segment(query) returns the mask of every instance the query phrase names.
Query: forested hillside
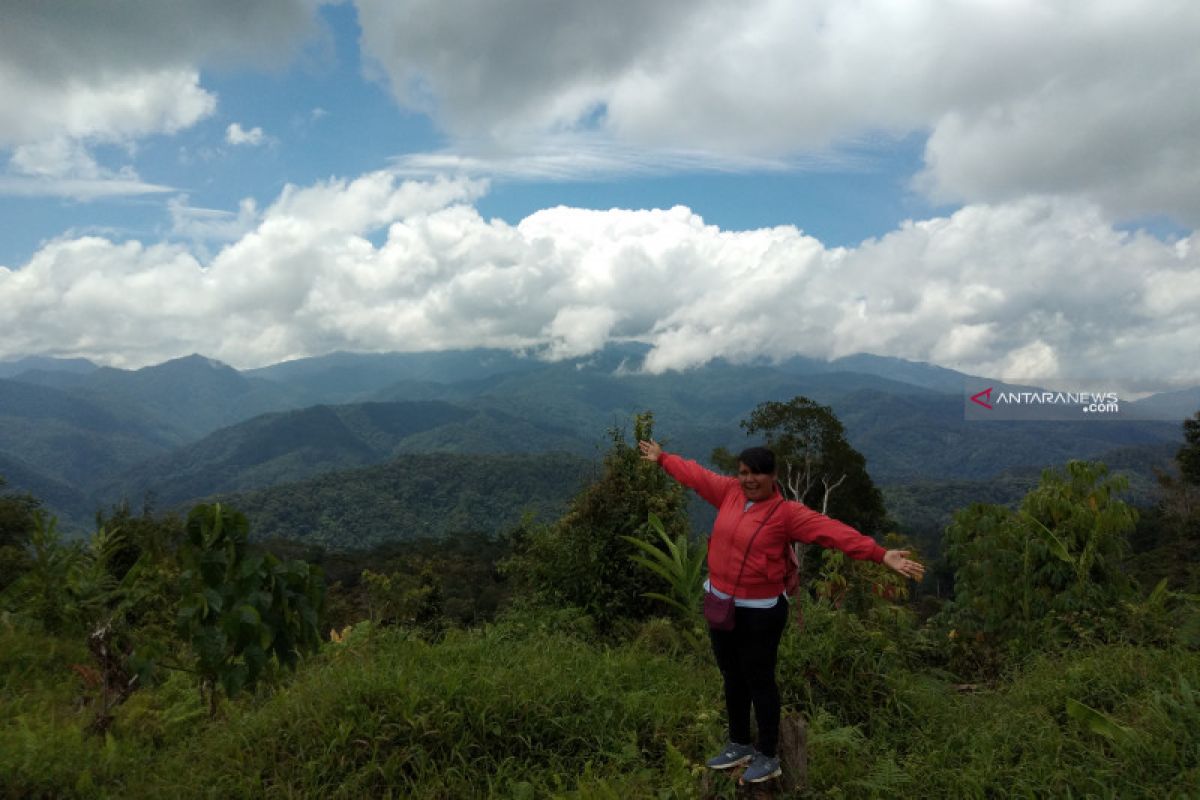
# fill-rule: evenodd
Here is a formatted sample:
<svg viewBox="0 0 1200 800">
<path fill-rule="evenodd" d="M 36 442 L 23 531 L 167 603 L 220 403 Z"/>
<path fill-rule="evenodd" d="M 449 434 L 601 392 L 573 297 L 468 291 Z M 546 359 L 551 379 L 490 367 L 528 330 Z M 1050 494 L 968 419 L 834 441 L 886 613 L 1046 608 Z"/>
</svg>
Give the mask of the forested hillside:
<svg viewBox="0 0 1200 800">
<path fill-rule="evenodd" d="M 482 454 L 564 452 L 594 459 L 606 431 L 642 409 L 654 408 L 665 444 L 675 451 L 704 462 L 718 446 L 736 450 L 749 443 L 737 424 L 760 401 L 804 395 L 831 407 L 845 425 L 847 440 L 865 456 L 867 471 L 895 500 L 898 521 L 911 531 L 936 529 L 954 508 L 955 485 L 1035 477 L 1042 467 L 1075 458 L 1100 458 L 1131 474 L 1133 491 L 1143 493 L 1180 438 L 1177 423 L 1109 419 L 1092 423 L 966 421 L 956 386 L 967 376 L 928 365 L 862 355 L 829 362 L 795 358 L 776 364 L 737 365 L 719 361 L 686 372 L 655 375 L 637 371 L 646 350 L 642 345 L 613 346 L 588 358 L 549 363 L 530 356 L 487 350 L 418 354 L 340 354 L 291 362 L 242 373 L 198 355 L 131 372 L 44 360 L 0 383 L 0 455 L 13 486 L 37 492 L 60 517 L 63 529 L 82 535 L 97 510 L 124 503 L 171 508 L 217 494 L 250 491 L 305 480 L 329 471 L 380 464 L 402 455 L 428 453 Z M 1118 449 L 1137 454 L 1118 462 L 1109 454 Z M 919 503 L 904 499 L 915 492 L 923 493 Z"/>
<path fill-rule="evenodd" d="M 369 491 L 420 494 L 466 531 L 508 485 L 547 487 L 584 463 L 569 457 L 428 455 L 399 470 L 379 466 L 296 484 L 273 512 L 308 542 L 266 540 L 279 533 L 252 527 L 268 493 L 242 495 L 233 504 L 197 506 L 182 518 L 118 510 L 86 543 L 64 543 L 34 497 L 0 491 L 0 794 L 16 797 L 402 796 L 407 797 L 735 797 L 735 776 L 702 768 L 726 738 L 720 683 L 696 607 L 704 548 L 687 536 L 683 491 L 615 431 L 599 469 L 586 470 L 566 505 L 524 520 L 500 540 L 473 536 L 443 547 L 433 538 L 404 542 L 382 529 L 375 549 L 336 553 L 329 532 L 383 522 L 408 527 L 398 506 L 368 523 L 333 518 L 306 529 L 324 509 L 370 514 L 355 488 L 387 475 L 391 482 Z M 1200 417 L 1177 455 L 1178 471 L 1160 485 L 1143 515 L 1122 500 L 1123 482 L 1101 464 L 1075 461 L 1043 472 L 1011 506 L 967 495 L 944 532 L 946 591 L 915 585 L 874 563 L 849 561 L 834 551 L 813 551 L 780 648 L 778 675 L 788 730 L 805 725 L 806 773 L 792 761 L 768 796 L 994 798 L 1042 796 L 1187 797 L 1200 780 L 1200 483 Z M 645 415 L 632 425 L 633 437 L 654 436 Z M 465 487 L 474 495 L 471 509 L 451 507 Z"/>
<path fill-rule="evenodd" d="M 311 479 L 255 491 L 223 494 L 217 499 L 246 511 L 256 537 L 285 539 L 337 549 L 363 548 L 388 542 L 468 532 L 497 534 L 518 524 L 526 513 L 539 520 L 556 516 L 595 468 L 590 461 L 566 454 L 457 455 L 447 454 L 405 455 L 380 466 L 326 473 Z"/>
<path fill-rule="evenodd" d="M 251 489 L 300 480 L 328 471 L 378 463 L 403 453 L 444 451 L 487 453 L 550 451 L 578 444 L 569 437 L 493 413 L 481 412 L 441 402 L 409 402 L 320 406 L 265 415 L 220 430 L 199 441 L 139 466 L 100 490 L 101 495 L 137 498 L 152 492 L 159 503 L 170 505 L 217 493 Z M 464 434 L 469 429 L 477 433 L 473 438 Z"/>
</svg>

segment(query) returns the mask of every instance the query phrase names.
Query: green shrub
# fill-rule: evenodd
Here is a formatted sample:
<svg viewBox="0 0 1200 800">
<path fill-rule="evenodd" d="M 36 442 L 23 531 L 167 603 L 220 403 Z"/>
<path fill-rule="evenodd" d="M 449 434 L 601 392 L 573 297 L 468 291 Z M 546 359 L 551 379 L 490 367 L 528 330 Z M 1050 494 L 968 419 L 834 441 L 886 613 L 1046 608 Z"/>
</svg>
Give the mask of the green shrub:
<svg viewBox="0 0 1200 800">
<path fill-rule="evenodd" d="M 1026 495 L 1017 513 L 1001 506 L 976 505 L 959 512 L 946 532 L 947 556 L 955 568 L 955 598 L 937 619 L 952 644 L 951 664 L 962 673 L 995 676 L 1005 665 L 1046 648 L 1117 640 L 1122 632 L 1122 604 L 1134 597 L 1134 584 L 1123 569 L 1127 535 L 1135 528 L 1136 512 L 1117 497 L 1126 485 L 1123 479 L 1109 477 L 1104 465 L 1072 461 L 1062 472 L 1046 470 L 1037 488 Z"/>
<path fill-rule="evenodd" d="M 925 724 L 906 761 L 910 773 L 925 776 L 921 795 L 965 797 L 1177 797 L 1194 796 L 1200 763 L 1200 658 L 1188 651 L 1108 646 L 1086 652 L 1039 657 L 1001 690 L 950 698 Z M 1096 732 L 1068 713 L 1068 700 L 1082 703 L 1130 732 L 1114 740 Z"/>
<path fill-rule="evenodd" d="M 826 601 L 813 601 L 801 595 L 794 602 L 800 604 L 799 613 L 793 605 L 791 615 L 801 615 L 803 627 L 791 620 L 780 645 L 778 674 L 781 696 L 785 706 L 793 706 L 809 717 L 823 710 L 843 724 L 862 725 L 870 730 L 878 723 L 890 724 L 897 715 L 905 719 L 907 712 L 892 683 L 908 668 L 912 653 L 905 646 L 913 625 L 911 613 L 899 608 L 894 619 L 882 618 L 871 621 L 834 608 Z"/>
<path fill-rule="evenodd" d="M 252 704 L 230 704 L 229 721 L 168 751 L 138 791 L 151 795 L 194 796 L 198 790 L 226 797 L 271 795 L 440 797 L 543 796 L 591 785 L 627 786 L 628 776 L 642 774 L 641 783 L 658 781 L 674 747 L 694 761 L 716 741 L 710 713 L 720 691 L 715 672 L 632 649 L 601 649 L 560 634 L 533 632 L 521 639 L 503 625 L 474 632 L 451 631 L 440 645 L 429 645 L 417 640 L 379 637 L 369 658 L 337 658 L 335 645 L 298 675 L 289 689 Z"/>
<path fill-rule="evenodd" d="M 247 552 L 248 524 L 244 515 L 218 504 L 196 506 L 188 516 L 185 540 L 179 555 L 184 569 L 180 577 L 183 593 L 178 619 L 179 634 L 190 645 L 192 656 L 191 669 L 199 676 L 201 693 L 207 695 L 211 715 L 216 713 L 219 687 L 231 698 L 244 688 L 252 689 L 271 664 L 292 668 L 301 653 L 317 649 L 320 639 L 319 616 L 324 602 L 324 582 L 319 569 L 299 560 L 282 563 L 269 554 L 255 554 Z"/>
<path fill-rule="evenodd" d="M 657 612 L 647 594 L 662 590 L 661 580 L 649 571 L 631 568 L 629 558 L 639 552 L 625 537 L 656 544 L 656 537 L 647 527 L 648 515 L 655 514 L 661 521 L 668 539 L 688 534 L 685 490 L 656 465 L 643 461 L 636 446 L 627 444 L 623 430 L 610 430 L 611 447 L 604 460 L 602 475 L 573 498 L 567 513 L 552 525 L 538 525 L 528 520 L 512 536 L 513 554 L 502 566 L 522 593 L 551 606 L 574 606 L 582 609 L 606 632 L 622 619 L 644 619 Z M 652 438 L 652 414 L 637 415 L 634 428 L 634 441 Z"/>
</svg>

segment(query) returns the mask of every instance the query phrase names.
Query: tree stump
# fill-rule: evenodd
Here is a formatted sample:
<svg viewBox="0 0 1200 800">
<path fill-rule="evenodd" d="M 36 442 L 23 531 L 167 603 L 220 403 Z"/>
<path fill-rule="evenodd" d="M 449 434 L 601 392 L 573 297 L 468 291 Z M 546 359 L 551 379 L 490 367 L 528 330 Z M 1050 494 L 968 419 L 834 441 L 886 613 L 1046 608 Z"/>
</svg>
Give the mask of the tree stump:
<svg viewBox="0 0 1200 800">
<path fill-rule="evenodd" d="M 807 724 L 803 717 L 796 715 L 788 715 L 781 720 L 778 756 L 781 762 L 782 776 L 778 779 L 756 784 L 742 784 L 739 778 L 734 796 L 740 800 L 760 800 L 797 797 L 807 784 Z M 707 797 L 717 796 L 714 785 L 718 779 L 715 773 L 709 772 L 702 782 L 702 796 Z"/>
<path fill-rule="evenodd" d="M 802 790 L 807 784 L 807 721 L 799 715 L 788 715 L 781 720 L 779 751 L 783 773 L 780 781 L 787 792 L 796 792 Z"/>
</svg>

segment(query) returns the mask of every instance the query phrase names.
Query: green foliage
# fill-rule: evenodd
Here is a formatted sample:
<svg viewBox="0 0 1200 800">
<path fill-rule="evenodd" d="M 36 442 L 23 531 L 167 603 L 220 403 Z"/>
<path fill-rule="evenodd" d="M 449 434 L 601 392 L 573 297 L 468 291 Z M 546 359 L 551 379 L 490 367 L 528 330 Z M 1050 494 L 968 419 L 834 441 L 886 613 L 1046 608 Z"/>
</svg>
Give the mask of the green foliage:
<svg viewBox="0 0 1200 800">
<path fill-rule="evenodd" d="M 301 561 L 282 563 L 269 554 L 247 553 L 248 524 L 243 514 L 219 505 L 195 507 L 187 518 L 186 539 L 181 550 L 183 598 L 178 617 L 178 631 L 192 649 L 194 669 L 209 700 L 210 713 L 216 713 L 219 686 L 232 698 L 244 688 L 253 688 L 271 660 L 285 667 L 294 667 L 300 654 L 318 648 L 320 640 L 319 615 L 323 608 L 324 584 L 320 570 Z"/>
<path fill-rule="evenodd" d="M 509 593 L 507 583 L 497 570 L 497 564 L 509 551 L 507 539 L 478 533 L 454 533 L 443 539 L 423 538 L 390 542 L 365 550 L 335 551 L 278 540 L 260 543 L 260 547 L 280 558 L 301 557 L 322 567 L 328 584 L 326 616 L 330 625 L 337 629 L 370 617 L 370 600 L 363 579 L 364 570 L 386 575 L 400 574 L 412 583 L 416 576 L 431 575 L 431 587 L 436 589 L 446 624 L 473 625 L 492 620 Z"/>
<path fill-rule="evenodd" d="M 759 404 L 741 424 L 747 435 L 762 435 L 776 455 L 779 479 L 790 497 L 867 533 L 874 533 L 884 529 L 886 517 L 882 496 L 866 471 L 866 459 L 846 441 L 845 428 L 831 409 L 802 395 L 785 402 L 770 401 Z M 736 457 L 719 449 L 713 459 L 724 468 L 736 467 Z"/>
<path fill-rule="evenodd" d="M 792 602 L 800 607 L 793 612 L 802 623 L 789 625 L 780 646 L 778 675 L 781 695 L 785 704 L 797 707 L 810 717 L 825 708 L 844 724 L 862 726 L 870 732 L 885 721 L 904 722 L 910 713 L 896 689 L 896 682 L 907 668 L 915 664 L 921 651 L 916 643 L 917 635 L 913 613 L 902 608 L 879 609 L 864 617 L 836 609 L 826 600 L 813 601 L 802 594 Z"/>
<path fill-rule="evenodd" d="M 164 753 L 137 786 L 137 795 L 190 796 L 200 787 L 215 796 L 241 796 L 267 794 L 345 798 L 392 796 L 419 798 L 464 797 L 611 797 L 616 790 L 631 796 L 696 796 L 691 764 L 717 741 L 709 710 L 717 700 L 716 672 L 627 648 L 603 649 L 554 632 L 525 631 L 502 622 L 483 631 L 451 633 L 434 647 L 401 637 L 378 636 L 370 646 L 370 658 L 337 658 L 342 646 L 330 645 L 329 656 L 312 662 L 287 689 L 260 704 L 232 708 L 227 722 Z"/>
<path fill-rule="evenodd" d="M 433 539 L 350 557 L 309 547 L 313 558 L 358 580 L 368 566 L 397 598 L 396 627 L 361 622 L 301 662 L 296 653 L 314 647 L 321 583 L 315 570 L 247 545 L 246 519 L 219 506 L 194 510 L 176 566 L 174 524 L 114 509 L 88 542 L 63 543 L 51 518 L 30 518 L 21 577 L 4 594 L 0 625 L 0 796 L 106 797 L 208 796 L 615 797 L 732 797 L 733 783 L 703 775 L 701 762 L 724 737 L 718 673 L 676 622 L 655 618 L 630 623 L 571 600 L 560 557 L 595 595 L 647 601 L 644 590 L 689 606 L 672 585 L 693 587 L 698 557 L 671 496 L 654 492 L 657 471 L 615 436 L 599 489 L 582 493 L 557 525 L 526 524 L 515 537 L 519 601 L 550 600 L 552 608 L 523 602 L 494 625 L 439 634 L 453 597 L 473 608 L 477 597 L 448 591 L 456 583 L 485 583 L 502 543 L 482 557 L 458 543 Z M 812 797 L 1190 796 L 1200 779 L 1200 609 L 1195 594 L 1160 576 L 1140 595 L 1124 576 L 1124 542 L 1136 515 L 1117 498 L 1122 486 L 1097 466 L 1072 464 L 1062 473 L 1048 473 L 1016 510 L 979 506 L 963 512 L 948 539 L 965 588 L 936 625 L 923 628 L 872 579 L 855 583 L 854 569 L 879 569 L 829 553 L 816 569 L 819 600 L 800 597 L 803 623 L 785 631 L 778 672 L 786 709 L 808 717 Z M 182 627 L 198 663 L 200 648 L 224 641 L 226 656 L 207 679 L 208 709 L 181 672 L 159 678 L 118 707 L 96 699 L 97 675 L 81 632 L 112 623 L 113 646 L 130 669 L 158 648 L 165 663 L 172 645 L 157 633 L 184 592 Z M 247 688 L 254 644 L 262 651 L 261 682 L 290 655 L 297 672 L 271 693 L 238 692 L 221 718 L 209 718 L 218 686 Z M 1145 556 L 1170 543 L 1179 559 L 1194 558 L 1187 527 L 1147 531 Z M 603 558 L 646 584 L 586 583 Z M 941 668 L 948 660 L 960 669 L 984 665 L 992 682 L 959 686 Z M 90 719 L 104 712 L 113 718 L 103 736 L 89 734 Z M 272 647 L 289 624 L 299 625 L 282 655 Z M 365 614 L 373 578 L 357 586 Z M 601 531 L 609 551 L 587 540 Z"/>
<path fill-rule="evenodd" d="M 78 577 L 85 554 L 83 547 L 63 544 L 57 529 L 57 519 L 36 510 L 33 514 L 33 527 L 28 543 L 27 570 L 8 588 L 3 597 L 5 607 L 22 613 L 41 624 L 49 632 L 59 632 L 79 625 L 79 599 L 72 589 L 78 586 Z M 94 597 L 82 598 L 90 604 Z"/>
<path fill-rule="evenodd" d="M 908 599 L 911 581 L 880 563 L 867 560 L 856 560 L 833 548 L 810 548 L 809 554 L 816 550 L 818 562 L 813 571 L 809 585 L 816 596 L 828 601 L 835 607 L 860 615 L 883 610 L 896 611 L 898 604 Z M 906 538 L 898 534 L 890 533 L 883 537 L 883 546 L 888 549 L 909 550 L 915 560 L 921 560 L 919 552 Z"/>
<path fill-rule="evenodd" d="M 1200 485 L 1200 411 L 1197 411 L 1193 416 L 1183 422 L 1183 427 L 1185 443 L 1179 450 L 1176 457 L 1182 475 L 1185 481 L 1194 485 Z"/>
<path fill-rule="evenodd" d="M 604 459 L 602 476 L 575 496 L 566 514 L 552 525 L 527 524 L 513 539 L 514 554 L 503 567 L 522 590 L 551 605 L 571 605 L 583 609 L 605 630 L 620 618 L 647 618 L 653 609 L 647 595 L 659 588 L 653 572 L 630 569 L 631 547 L 625 536 L 652 542 L 645 522 L 651 513 L 658 515 L 669 538 L 687 534 L 686 496 L 682 488 L 654 464 L 643 461 L 636 446 L 629 446 L 621 430 L 610 431 L 611 447 Z M 652 438 L 652 415 L 647 413 L 635 417 L 634 441 Z"/>
<path fill-rule="evenodd" d="M 41 505 L 37 499 L 28 493 L 16 493 L 4 492 L 0 497 L 0 595 L 20 575 L 29 568 L 29 560 L 27 550 L 30 534 L 35 526 L 34 515 Z M 0 475 L 0 490 L 5 486 L 5 479 Z"/>
<path fill-rule="evenodd" d="M 477 531 L 494 535 L 518 523 L 526 511 L 538 519 L 551 519 L 561 514 L 593 466 L 581 458 L 560 453 L 489 455 L 463 455 L 448 453 L 402 455 L 380 466 L 331 472 L 309 480 L 223 497 L 220 502 L 245 509 L 256 538 L 289 540 L 341 550 L 361 549 L 399 540 L 442 538 L 464 531 Z"/>
<path fill-rule="evenodd" d="M 451 631 L 435 645 L 394 628 L 359 637 L 359 626 L 303 664 L 292 679 L 271 694 L 241 695 L 210 721 L 182 675 L 145 689 L 119 708 L 107 737 L 85 736 L 75 697 L 79 683 L 70 665 L 87 656 L 78 644 L 0 623 L 0 796 L 107 797 L 395 796 L 412 797 L 734 797 L 735 783 L 700 766 L 725 736 L 718 674 L 710 659 L 697 660 L 680 642 L 675 626 L 660 619 L 642 624 L 637 642 L 597 644 L 586 617 L 571 609 L 524 609 L 479 630 Z M 1184 797 L 1193 794 L 1200 769 L 1200 658 L 1193 650 L 1112 644 L 1036 656 L 994 685 L 955 687 L 921 665 L 923 645 L 910 617 L 858 616 L 810 600 L 804 607 L 804 625 L 786 631 L 778 670 L 787 713 L 802 712 L 809 722 L 809 797 Z"/>
<path fill-rule="evenodd" d="M 706 542 L 691 543 L 686 533 L 680 533 L 672 540 L 667 534 L 662 520 L 652 512 L 648 518 L 648 526 L 660 540 L 661 547 L 639 538 L 628 536 L 621 537 L 641 552 L 631 556 L 630 560 L 666 580 L 670 594 L 655 592 L 646 593 L 647 597 L 666 603 L 685 620 L 695 621 L 704 593 L 703 583 L 707 552 Z"/>
<path fill-rule="evenodd" d="M 956 596 L 943 620 L 960 649 L 960 665 L 994 669 L 1006 655 L 1020 655 L 1054 643 L 1073 643 L 1093 638 L 1112 639 L 1117 635 L 1121 602 L 1132 598 L 1134 586 L 1123 570 L 1127 534 L 1135 528 L 1136 512 L 1116 497 L 1123 487 L 1122 479 L 1108 477 L 1105 466 L 1071 461 L 1062 473 L 1047 469 L 1038 487 L 1026 496 L 1017 512 L 998 506 L 975 505 L 959 513 L 946 533 L 948 558 L 955 567 Z"/>
<path fill-rule="evenodd" d="M 364 569 L 362 581 L 366 589 L 369 619 L 374 627 L 387 624 L 405 625 L 420 630 L 428 639 L 435 640 L 444 632 L 446 623 L 443 610 L 444 603 L 440 581 L 427 565 L 418 575 L 401 573 L 381 574 Z"/>
<path fill-rule="evenodd" d="M 997 690 L 974 693 L 922 706 L 924 736 L 904 761 L 909 774 L 922 776 L 922 795 L 934 797 L 1192 797 L 1200 774 L 1200 661 L 1193 652 L 1116 646 L 1038 657 Z"/>
</svg>

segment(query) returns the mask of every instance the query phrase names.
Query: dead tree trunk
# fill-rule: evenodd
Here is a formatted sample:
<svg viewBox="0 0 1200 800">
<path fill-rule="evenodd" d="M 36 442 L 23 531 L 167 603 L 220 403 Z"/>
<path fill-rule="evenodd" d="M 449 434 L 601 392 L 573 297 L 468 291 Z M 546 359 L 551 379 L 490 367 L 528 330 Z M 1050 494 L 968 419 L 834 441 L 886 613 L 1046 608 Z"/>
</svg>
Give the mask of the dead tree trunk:
<svg viewBox="0 0 1200 800">
<path fill-rule="evenodd" d="M 104 733 L 113 721 L 112 709 L 124 702 L 137 686 L 138 676 L 129 674 L 125 663 L 128 653 L 119 651 L 117 647 L 111 621 L 97 627 L 88 637 L 88 647 L 99 667 L 100 685 L 100 705 L 95 718 L 89 726 L 89 730 L 98 733 Z"/>
</svg>

